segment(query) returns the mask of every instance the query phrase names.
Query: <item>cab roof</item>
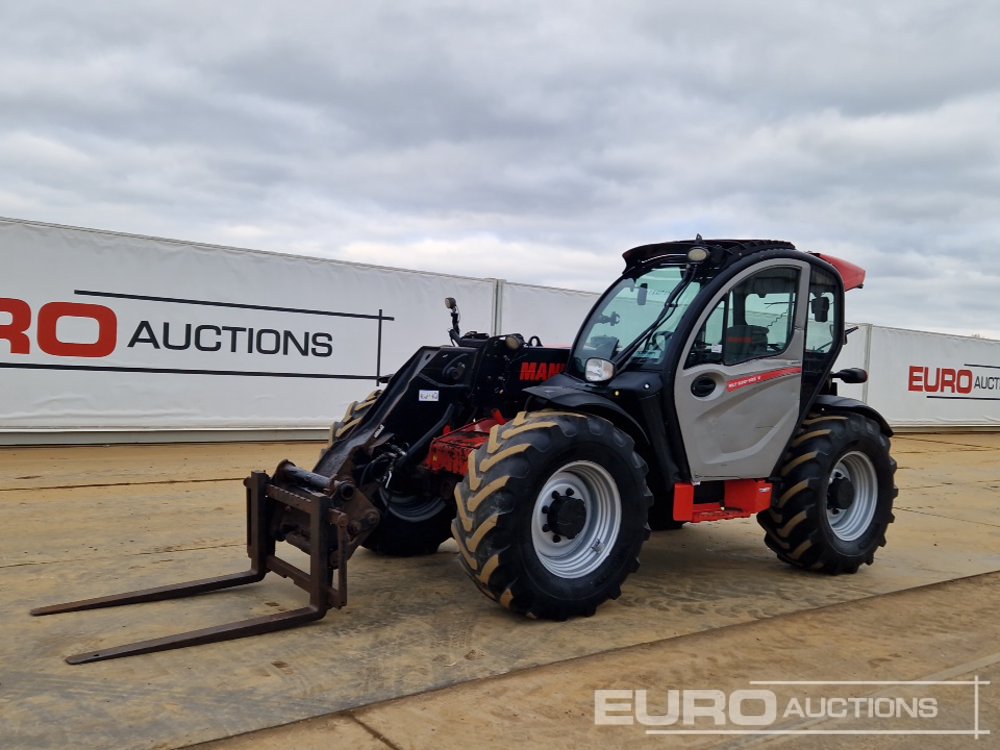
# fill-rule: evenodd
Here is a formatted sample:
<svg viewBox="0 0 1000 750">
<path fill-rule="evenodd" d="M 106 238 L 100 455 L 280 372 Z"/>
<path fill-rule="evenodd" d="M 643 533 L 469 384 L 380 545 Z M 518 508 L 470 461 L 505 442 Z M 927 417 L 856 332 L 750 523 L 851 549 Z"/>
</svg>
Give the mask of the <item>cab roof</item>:
<svg viewBox="0 0 1000 750">
<path fill-rule="evenodd" d="M 705 247 L 709 252 L 712 266 L 719 266 L 754 253 L 775 249 L 797 251 L 795 245 L 788 241 L 765 239 L 703 239 L 699 234 L 694 240 L 681 240 L 643 245 L 635 247 L 622 253 L 626 264 L 625 274 L 634 268 L 658 261 L 666 261 L 685 262 L 689 250 L 695 247 Z M 851 263 L 824 253 L 807 253 L 833 266 L 843 279 L 845 291 L 863 286 L 865 270 Z"/>
<path fill-rule="evenodd" d="M 626 270 L 634 266 L 645 264 L 654 260 L 671 256 L 680 256 L 679 259 L 685 259 L 689 250 L 694 247 L 705 247 L 714 256 L 729 256 L 729 260 L 743 257 L 749 254 L 773 249 L 796 250 L 795 245 L 787 241 L 759 239 L 702 239 L 700 235 L 695 239 L 649 244 L 635 247 L 622 254 L 626 264 Z M 715 262 L 721 262 L 724 257 L 720 257 Z"/>
</svg>

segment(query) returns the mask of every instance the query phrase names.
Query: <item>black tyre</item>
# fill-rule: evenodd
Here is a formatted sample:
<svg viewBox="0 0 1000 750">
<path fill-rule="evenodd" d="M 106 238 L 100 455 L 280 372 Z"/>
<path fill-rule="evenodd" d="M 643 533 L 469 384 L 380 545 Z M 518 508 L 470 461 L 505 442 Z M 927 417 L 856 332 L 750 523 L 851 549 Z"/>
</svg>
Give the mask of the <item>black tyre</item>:
<svg viewBox="0 0 1000 750">
<path fill-rule="evenodd" d="M 889 441 L 875 421 L 855 413 L 812 414 L 803 422 L 786 455 L 773 507 L 758 514 L 757 519 L 766 532 L 765 541 L 781 560 L 792 565 L 833 574 L 856 572 L 862 564 L 873 564 L 876 549 L 886 544 L 886 529 L 894 519 L 892 508 L 897 491 L 893 481 L 897 463 L 891 458 Z"/>
<path fill-rule="evenodd" d="M 333 423 L 330 429 L 327 443 L 322 450 L 321 454 L 338 441 L 348 436 L 360 422 L 364 416 L 375 403 L 381 394 L 381 390 L 375 390 L 361 401 L 352 402 L 341 419 Z"/>
<path fill-rule="evenodd" d="M 374 497 L 369 497 L 380 511 L 382 517 L 376 529 L 362 542 L 362 546 L 379 554 L 390 556 L 405 557 L 433 554 L 451 534 L 451 522 L 455 514 L 450 502 L 446 502 L 443 498 L 422 494 L 408 496 L 387 493 L 383 490 Z"/>
<path fill-rule="evenodd" d="M 492 429 L 488 442 L 470 455 L 468 475 L 455 491 L 458 514 L 451 526 L 465 571 L 485 594 L 513 612 L 560 621 L 574 615 L 592 616 L 599 604 L 619 596 L 623 580 L 638 567 L 638 552 L 650 532 L 645 520 L 652 497 L 645 483 L 646 464 L 635 452 L 632 439 L 605 419 L 576 413 L 546 411 L 520 414 L 512 421 Z"/>
<path fill-rule="evenodd" d="M 450 536 L 450 522 L 454 514 L 450 504 L 442 499 L 418 495 L 408 496 L 388 493 L 381 489 L 368 497 L 383 515 L 379 525 L 362 543 L 364 547 L 382 555 L 404 557 L 431 554 Z M 380 396 L 382 391 L 375 390 L 360 402 L 354 402 L 349 405 L 343 417 L 332 425 L 328 442 L 323 452 L 339 441 L 349 437 Z"/>
</svg>

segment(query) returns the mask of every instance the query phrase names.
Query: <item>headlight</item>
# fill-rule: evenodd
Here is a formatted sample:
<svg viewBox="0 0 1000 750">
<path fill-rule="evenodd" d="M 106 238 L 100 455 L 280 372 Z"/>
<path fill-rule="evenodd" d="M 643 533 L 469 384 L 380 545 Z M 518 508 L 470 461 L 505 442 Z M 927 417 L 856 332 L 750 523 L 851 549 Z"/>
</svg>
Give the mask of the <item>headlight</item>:
<svg viewBox="0 0 1000 750">
<path fill-rule="evenodd" d="M 585 368 L 585 378 L 588 382 L 601 383 L 609 381 L 615 375 L 615 368 L 612 362 L 601 358 L 590 358 L 586 361 Z"/>
<path fill-rule="evenodd" d="M 695 263 L 700 263 L 708 259 L 709 255 L 708 249 L 702 246 L 695 246 L 688 250 L 687 257 L 688 261 Z"/>
</svg>

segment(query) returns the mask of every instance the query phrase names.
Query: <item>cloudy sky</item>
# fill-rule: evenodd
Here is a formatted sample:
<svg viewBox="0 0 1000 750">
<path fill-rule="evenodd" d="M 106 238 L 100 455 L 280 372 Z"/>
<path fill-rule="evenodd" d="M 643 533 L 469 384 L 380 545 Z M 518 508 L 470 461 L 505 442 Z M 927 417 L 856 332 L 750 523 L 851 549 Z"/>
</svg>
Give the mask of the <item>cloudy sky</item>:
<svg viewBox="0 0 1000 750">
<path fill-rule="evenodd" d="M 1000 3 L 926 0 L 739 2 L 419 2 L 90 2 L 0 2 L 0 215 L 11 217 L 558 286 L 600 290 L 621 270 L 620 252 L 633 245 L 694 235 L 774 237 L 847 258 L 869 269 L 867 288 L 850 296 L 849 318 L 894 326 L 1000 336 Z"/>
</svg>

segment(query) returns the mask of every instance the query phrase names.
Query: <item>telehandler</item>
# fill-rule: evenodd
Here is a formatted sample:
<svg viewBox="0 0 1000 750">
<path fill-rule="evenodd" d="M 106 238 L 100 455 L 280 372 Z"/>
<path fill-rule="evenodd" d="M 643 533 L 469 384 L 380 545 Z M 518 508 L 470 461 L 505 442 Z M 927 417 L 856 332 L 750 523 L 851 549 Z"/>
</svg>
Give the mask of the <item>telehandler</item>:
<svg viewBox="0 0 1000 750">
<path fill-rule="evenodd" d="M 849 262 L 773 240 L 691 240 L 649 244 L 626 251 L 624 272 L 596 302 L 570 349 L 546 347 L 535 337 L 460 332 L 458 305 L 449 297 L 451 345 L 421 348 L 378 390 L 348 408 L 311 472 L 283 460 L 272 475 L 254 471 L 247 479 L 248 572 L 40 608 L 37 615 L 179 597 L 258 581 L 273 571 L 310 592 L 305 608 L 68 657 L 73 664 L 247 636 L 315 620 L 347 601 L 347 561 L 359 545 L 391 557 L 429 554 L 453 536 L 463 570 L 482 593 L 518 614 L 558 620 L 592 615 L 603 602 L 618 597 L 651 529 L 754 516 L 763 528 L 765 544 L 786 564 L 831 574 L 851 573 L 872 562 L 893 518 L 895 463 L 889 454 L 890 425 L 867 404 L 837 395 L 837 382 L 862 383 L 868 376 L 861 368 L 832 371 L 845 340 L 844 291 L 862 286 L 866 272 Z M 276 556 L 277 542 L 287 542 L 310 554 L 308 572 Z"/>
</svg>

